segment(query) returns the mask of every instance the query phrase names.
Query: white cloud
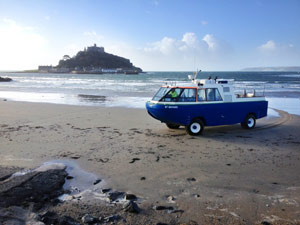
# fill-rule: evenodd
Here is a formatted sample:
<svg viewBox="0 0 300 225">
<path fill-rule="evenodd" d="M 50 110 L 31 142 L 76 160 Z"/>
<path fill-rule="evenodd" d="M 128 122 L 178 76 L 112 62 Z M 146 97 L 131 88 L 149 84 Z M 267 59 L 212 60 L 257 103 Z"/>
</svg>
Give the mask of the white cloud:
<svg viewBox="0 0 300 225">
<path fill-rule="evenodd" d="M 257 47 L 257 53 L 256 58 L 258 67 L 259 66 L 288 66 L 299 65 L 300 59 L 300 53 L 298 49 L 291 43 L 287 44 L 276 42 L 273 40 L 268 40 L 268 41 Z"/>
<path fill-rule="evenodd" d="M 211 50 L 215 50 L 217 46 L 217 42 L 213 35 L 209 34 L 206 34 L 203 38 L 202 40 L 207 44 L 209 49 Z"/>
<path fill-rule="evenodd" d="M 206 35 L 201 39 L 198 38 L 196 34 L 192 32 L 184 33 L 181 39 L 177 39 L 170 37 L 164 37 L 160 40 L 152 43 L 148 43 L 147 46 L 139 48 L 127 45 L 126 43 L 116 44 L 113 47 L 109 46 L 105 48 L 112 53 L 126 57 L 132 60 L 133 64 L 141 67 L 145 70 L 193 70 L 198 68 L 205 69 L 209 68 L 209 66 L 214 67 L 214 69 L 220 69 L 221 64 L 217 65 L 222 61 L 228 61 L 230 58 L 231 51 L 227 44 L 216 38 L 210 34 Z"/>
<path fill-rule="evenodd" d="M 259 45 L 259 48 L 262 52 L 263 51 L 272 51 L 276 50 L 277 47 L 274 41 L 272 40 L 267 41 L 264 45 L 263 43 L 260 47 Z"/>
</svg>

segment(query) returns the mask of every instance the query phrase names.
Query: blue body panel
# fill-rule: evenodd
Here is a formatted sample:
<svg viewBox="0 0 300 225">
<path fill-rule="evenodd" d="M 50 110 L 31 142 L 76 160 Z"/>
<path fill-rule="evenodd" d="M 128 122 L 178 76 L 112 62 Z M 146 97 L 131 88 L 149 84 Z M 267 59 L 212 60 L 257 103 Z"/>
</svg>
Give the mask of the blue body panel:
<svg viewBox="0 0 300 225">
<path fill-rule="evenodd" d="M 268 101 L 249 101 L 247 102 L 240 102 L 220 103 L 198 104 L 200 103 L 180 105 L 182 104 L 171 104 L 155 103 L 147 102 L 146 107 L 149 114 L 156 119 L 162 122 L 187 126 L 191 123 L 193 119 L 197 118 L 201 118 L 204 122 L 206 126 L 210 126 L 225 125 L 234 124 L 243 122 L 246 116 L 251 113 L 255 115 L 256 119 L 258 119 L 267 116 Z"/>
</svg>

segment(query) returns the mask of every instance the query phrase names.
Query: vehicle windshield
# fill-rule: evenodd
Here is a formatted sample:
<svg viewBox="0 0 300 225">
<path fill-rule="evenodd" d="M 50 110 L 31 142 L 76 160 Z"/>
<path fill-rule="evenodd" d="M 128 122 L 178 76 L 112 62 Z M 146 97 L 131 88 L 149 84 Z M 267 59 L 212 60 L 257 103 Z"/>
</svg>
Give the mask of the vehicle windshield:
<svg viewBox="0 0 300 225">
<path fill-rule="evenodd" d="M 153 98 L 152 100 L 156 101 L 160 101 L 163 96 L 167 94 L 166 93 L 171 89 L 166 87 L 161 87 L 154 97 Z"/>
</svg>

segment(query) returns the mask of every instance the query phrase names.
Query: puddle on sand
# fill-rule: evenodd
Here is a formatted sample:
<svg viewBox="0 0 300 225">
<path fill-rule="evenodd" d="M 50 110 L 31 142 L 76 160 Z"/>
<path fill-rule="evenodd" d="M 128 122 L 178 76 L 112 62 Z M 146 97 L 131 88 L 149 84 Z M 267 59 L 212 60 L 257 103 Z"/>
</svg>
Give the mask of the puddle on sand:
<svg viewBox="0 0 300 225">
<path fill-rule="evenodd" d="M 86 171 L 80 168 L 78 164 L 71 160 L 54 160 L 45 162 L 39 167 L 29 170 L 25 170 L 14 173 L 11 177 L 18 176 L 23 176 L 29 173 L 34 172 L 43 172 L 52 169 L 65 169 L 68 174 L 63 187 L 67 192 L 57 198 L 61 201 L 76 201 L 85 199 L 89 200 L 94 199 L 102 200 L 111 203 L 121 203 L 126 202 L 126 193 L 122 192 L 119 192 L 109 188 L 104 188 L 107 184 L 105 181 L 95 174 Z M 142 199 L 137 198 L 134 200 L 139 201 Z"/>
<path fill-rule="evenodd" d="M 73 161 L 69 160 L 52 160 L 54 161 L 49 161 L 44 163 L 43 165 L 63 164 L 66 168 L 66 172 L 68 173 L 65 183 L 63 187 L 64 189 L 69 191 L 69 193 L 68 194 L 64 194 L 58 198 L 60 199 L 58 200 L 65 201 L 83 198 L 86 192 L 90 193 L 99 192 L 100 192 L 105 185 L 107 185 L 105 181 L 95 174 L 86 171 L 80 168 L 78 164 Z"/>
</svg>

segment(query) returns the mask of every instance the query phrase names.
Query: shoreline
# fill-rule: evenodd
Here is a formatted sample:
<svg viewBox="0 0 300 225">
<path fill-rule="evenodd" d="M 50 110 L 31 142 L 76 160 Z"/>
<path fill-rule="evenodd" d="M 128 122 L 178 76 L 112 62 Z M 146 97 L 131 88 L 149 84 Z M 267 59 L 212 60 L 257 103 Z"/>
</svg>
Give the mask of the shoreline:
<svg viewBox="0 0 300 225">
<path fill-rule="evenodd" d="M 1 154 L 0 165 L 5 168 L 20 167 L 28 169 L 38 167 L 44 162 L 55 160 L 71 160 L 87 172 L 95 174 L 105 181 L 108 187 L 120 191 L 133 193 L 143 200 L 138 205 L 144 212 L 133 217 L 133 221 L 144 221 L 152 215 L 151 222 L 180 223 L 192 224 L 192 220 L 198 223 L 222 224 L 226 223 L 237 224 L 258 224 L 265 220 L 277 224 L 300 223 L 298 215 L 300 200 L 300 177 L 298 173 L 300 166 L 299 145 L 300 117 L 280 111 L 281 117 L 257 120 L 257 129 L 246 131 L 241 129 L 239 125 L 207 127 L 201 137 L 192 137 L 186 134 L 184 129 L 171 130 L 148 115 L 145 109 L 137 109 L 118 107 L 98 107 L 5 101 L 0 101 L 0 144 Z M 53 208 L 61 214 L 72 215 L 81 214 L 75 206 L 78 202 L 67 202 Z M 178 213 L 169 213 L 165 211 L 156 211 L 151 208 L 156 205 L 171 206 L 184 212 Z M 100 204 L 93 200 L 92 206 Z"/>
</svg>

